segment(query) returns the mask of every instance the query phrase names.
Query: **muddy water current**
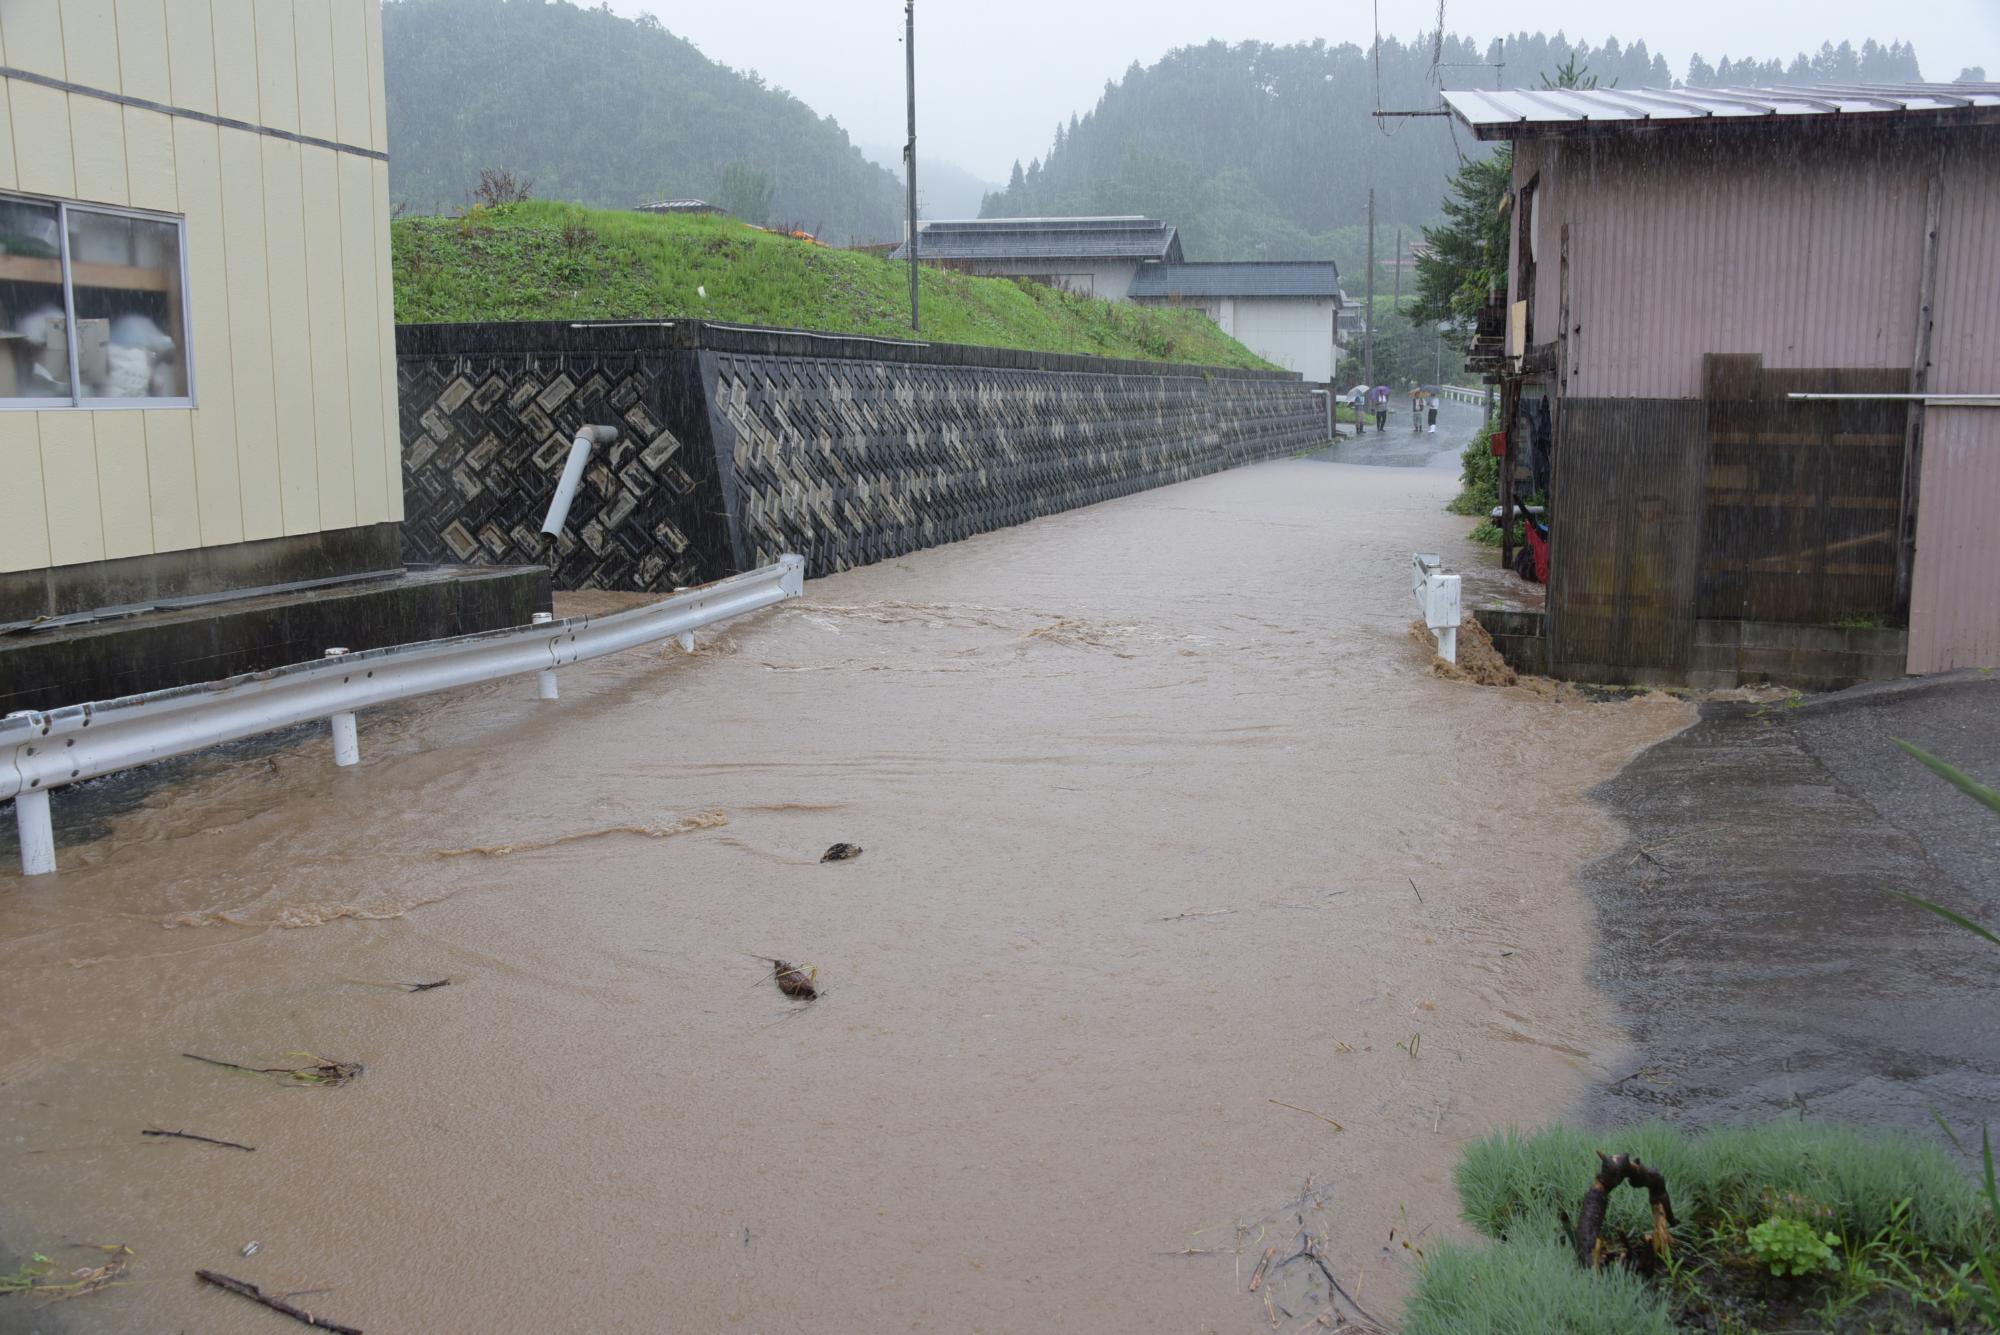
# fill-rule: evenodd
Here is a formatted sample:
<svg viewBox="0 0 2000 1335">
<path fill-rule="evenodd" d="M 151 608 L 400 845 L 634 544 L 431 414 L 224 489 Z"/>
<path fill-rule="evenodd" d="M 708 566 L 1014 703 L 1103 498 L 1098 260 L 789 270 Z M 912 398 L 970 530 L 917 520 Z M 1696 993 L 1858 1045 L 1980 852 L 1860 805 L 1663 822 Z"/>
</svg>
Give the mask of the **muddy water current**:
<svg viewBox="0 0 2000 1335">
<path fill-rule="evenodd" d="M 136 1254 L 124 1284 L 60 1305 L 0 1297 L 0 1329 L 268 1331 L 279 1318 L 191 1278 L 210 1266 L 363 1330 L 1249 1330 L 1327 1310 L 1322 1273 L 1293 1254 L 1302 1216 L 1329 1268 L 1364 1309 L 1392 1317 L 1420 1246 L 1459 1231 L 1448 1174 L 1464 1139 L 1548 1116 L 1616 1062 L 1620 1034 L 1587 984 L 1591 915 L 1573 874 L 1618 835 L 1582 794 L 1692 717 L 1677 701 L 1598 703 L 1436 679 L 1410 635 L 1409 552 L 1424 547 L 1470 563 L 1448 471 L 1289 461 L 1195 481 L 811 583 L 805 600 L 706 634 L 696 654 L 640 651 L 565 672 L 556 705 L 515 680 L 363 718 L 361 766 L 337 772 L 323 735 L 183 765 L 170 782 L 62 794 L 62 874 L 32 881 L 0 875 L 0 1263 L 37 1249 L 68 1267 L 96 1263 L 75 1244 L 127 1242 Z M 301 1087 L 186 1060 L 189 1052 L 254 1066 L 298 1065 L 300 1052 L 366 1066 L 342 1088 Z M 788 1003 L 758 955 L 815 967 L 819 1001 Z M 175 1128 L 255 1146 L 252 1154 L 138 1134 Z M 865 848 L 854 861 L 818 862 L 835 840 Z"/>
</svg>

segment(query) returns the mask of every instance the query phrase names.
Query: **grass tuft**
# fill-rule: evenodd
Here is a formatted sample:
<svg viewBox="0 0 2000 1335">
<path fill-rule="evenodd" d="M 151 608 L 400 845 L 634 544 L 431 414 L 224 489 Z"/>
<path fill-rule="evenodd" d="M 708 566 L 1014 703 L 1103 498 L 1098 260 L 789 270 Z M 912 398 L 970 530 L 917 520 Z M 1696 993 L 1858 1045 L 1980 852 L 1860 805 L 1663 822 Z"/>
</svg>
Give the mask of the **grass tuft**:
<svg viewBox="0 0 2000 1335">
<path fill-rule="evenodd" d="M 1454 1175 L 1465 1219 L 1489 1238 L 1504 1239 L 1518 1221 L 1575 1209 L 1596 1168 L 1596 1150 L 1631 1151 L 1665 1176 L 1678 1212 L 1694 1221 L 1727 1216 L 1761 1218 L 1771 1194 L 1801 1198 L 1828 1208 L 1846 1228 L 1871 1235 L 1895 1222 L 1899 1202 L 1909 1201 L 1907 1227 L 1935 1248 L 1956 1252 L 1972 1251 L 1986 1240 L 1991 1229 L 1974 1186 L 1944 1151 L 1910 1137 L 1797 1122 L 1778 1122 L 1762 1125 L 1720 1128 L 1695 1137 L 1659 1122 L 1602 1133 L 1558 1126 L 1526 1134 L 1512 1129 L 1468 1146 Z M 1644 1194 L 1627 1191 L 1613 1194 L 1605 1228 L 1638 1234 L 1651 1226 Z"/>
<path fill-rule="evenodd" d="M 1425 1260 L 1422 1280 L 1404 1311 L 1404 1335 L 1524 1335 L 1528 1332 L 1550 1332 L 1568 1335 L 1670 1335 L 1676 1328 L 1666 1307 L 1637 1278 L 1619 1271 L 1591 1272 L 1580 1268 L 1571 1249 L 1555 1234 L 1493 1248 L 1474 1248 L 1442 1243 Z"/>
</svg>

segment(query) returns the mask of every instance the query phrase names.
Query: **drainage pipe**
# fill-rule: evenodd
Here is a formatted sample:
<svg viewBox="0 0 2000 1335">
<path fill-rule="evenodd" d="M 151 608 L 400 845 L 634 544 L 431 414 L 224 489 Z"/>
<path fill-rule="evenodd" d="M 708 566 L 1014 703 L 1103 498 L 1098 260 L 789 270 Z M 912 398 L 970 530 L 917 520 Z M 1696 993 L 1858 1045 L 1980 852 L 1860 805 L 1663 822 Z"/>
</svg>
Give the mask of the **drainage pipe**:
<svg viewBox="0 0 2000 1335">
<path fill-rule="evenodd" d="M 612 443 L 620 435 L 618 427 L 606 425 L 585 425 L 578 430 L 541 531 L 551 537 L 559 537 L 566 523 L 568 514 L 595 445 Z"/>
</svg>

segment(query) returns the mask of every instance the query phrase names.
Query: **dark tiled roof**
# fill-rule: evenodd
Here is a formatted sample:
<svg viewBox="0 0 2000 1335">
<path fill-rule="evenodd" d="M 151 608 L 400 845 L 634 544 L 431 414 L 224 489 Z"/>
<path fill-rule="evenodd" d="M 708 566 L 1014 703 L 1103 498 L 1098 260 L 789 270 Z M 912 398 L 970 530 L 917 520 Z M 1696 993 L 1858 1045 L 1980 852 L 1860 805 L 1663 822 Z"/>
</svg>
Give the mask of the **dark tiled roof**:
<svg viewBox="0 0 2000 1335">
<path fill-rule="evenodd" d="M 1832 118 L 1860 123 L 1912 120 L 1943 125 L 2000 123 L 2000 84 L 1905 83 L 1901 84 L 1823 84 L 1667 89 L 1614 88 L 1578 89 L 1451 90 L 1442 94 L 1448 107 L 1482 139 L 1666 125 L 1754 124 L 1764 128 L 1808 124 Z"/>
<path fill-rule="evenodd" d="M 1080 260 L 1118 259 L 1180 261 L 1181 249 L 1177 229 L 1169 223 L 1138 217 L 1082 217 L 937 221 L 921 224 L 920 259 L 943 261 Z M 907 258 L 907 246 L 901 246 L 892 258 Z"/>
<path fill-rule="evenodd" d="M 1270 262 L 1166 263 L 1142 267 L 1128 292 L 1131 298 L 1211 297 L 1303 297 L 1331 299 L 1341 296 L 1337 268 L 1333 261 L 1280 261 Z"/>
</svg>

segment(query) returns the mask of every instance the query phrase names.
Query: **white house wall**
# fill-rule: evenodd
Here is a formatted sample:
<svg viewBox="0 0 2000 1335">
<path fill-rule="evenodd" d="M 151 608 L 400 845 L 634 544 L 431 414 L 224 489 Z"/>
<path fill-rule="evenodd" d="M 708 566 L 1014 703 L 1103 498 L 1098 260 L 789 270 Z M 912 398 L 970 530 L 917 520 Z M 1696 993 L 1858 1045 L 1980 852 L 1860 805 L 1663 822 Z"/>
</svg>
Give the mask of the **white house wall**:
<svg viewBox="0 0 2000 1335">
<path fill-rule="evenodd" d="M 1332 381 L 1335 362 L 1334 333 L 1337 303 L 1331 299 L 1236 297 L 1223 304 L 1230 319 L 1222 324 L 1223 329 L 1257 355 L 1287 370 L 1298 372 L 1308 381 L 1324 383 Z"/>
<path fill-rule="evenodd" d="M 1121 301 L 1126 298 L 1139 267 L 1138 261 L 1029 260 L 979 261 L 971 263 L 970 271 L 983 276 L 1010 277 L 1028 277 L 1051 280 L 1070 291 L 1110 301 Z"/>
<path fill-rule="evenodd" d="M 387 246 L 388 187 L 379 0 L 41 0 L 0 0 L 0 65 L 193 114 L 175 115 L 15 78 L 0 80 L 0 190 L 184 215 L 195 408 L 0 411 L 0 572 L 28 570 L 401 520 L 403 514 L 394 387 L 393 312 Z M 201 116 L 226 118 L 338 145 L 333 147 L 212 123 Z"/>
</svg>

